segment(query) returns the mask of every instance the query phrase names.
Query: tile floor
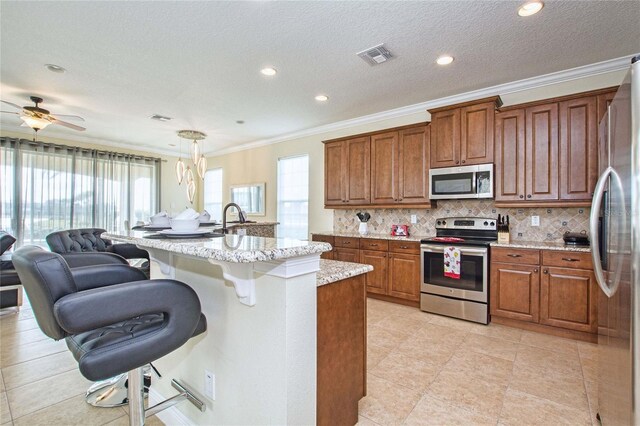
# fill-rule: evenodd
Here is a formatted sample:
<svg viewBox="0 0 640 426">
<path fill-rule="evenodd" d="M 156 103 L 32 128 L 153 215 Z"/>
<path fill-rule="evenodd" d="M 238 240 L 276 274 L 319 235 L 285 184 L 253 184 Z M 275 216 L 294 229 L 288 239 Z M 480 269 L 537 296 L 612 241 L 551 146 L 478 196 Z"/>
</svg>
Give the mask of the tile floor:
<svg viewBox="0 0 640 426">
<path fill-rule="evenodd" d="M 408 424 L 413 425 L 597 425 L 596 345 L 535 333 L 498 325 L 485 326 L 422 312 L 416 309 L 369 299 L 368 308 L 368 395 L 359 402 L 360 425 Z"/>
<path fill-rule="evenodd" d="M 424 313 L 416 309 L 369 299 L 368 312 L 368 394 L 360 403 L 360 425 L 410 424 L 455 425 L 560 425 L 596 425 L 596 345 L 542 335 L 497 325 L 483 326 Z M 84 403 L 83 395 L 90 383 L 82 377 L 64 342 L 55 342 L 40 332 L 27 301 L 19 312 L 4 310 L 0 315 L 0 425 L 128 425 L 128 419 L 124 408 L 98 409 Z M 154 416 L 146 423 L 151 426 L 163 424 Z"/>
</svg>

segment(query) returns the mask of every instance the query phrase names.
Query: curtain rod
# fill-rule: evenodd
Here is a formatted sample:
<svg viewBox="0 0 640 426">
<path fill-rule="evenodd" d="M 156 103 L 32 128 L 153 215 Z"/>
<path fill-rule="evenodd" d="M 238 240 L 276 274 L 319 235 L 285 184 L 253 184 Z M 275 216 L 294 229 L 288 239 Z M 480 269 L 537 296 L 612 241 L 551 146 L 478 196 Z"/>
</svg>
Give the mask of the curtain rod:
<svg viewBox="0 0 640 426">
<path fill-rule="evenodd" d="M 130 154 L 118 152 L 87 148 L 47 142 L 32 141 L 27 139 L 23 139 L 0 137 L 0 138 L 8 141 L 11 143 L 27 144 L 32 146 L 36 146 L 46 148 L 51 148 L 73 150 L 77 150 L 83 152 L 94 152 L 97 154 L 107 154 L 130 157 L 135 159 L 139 159 L 163 162 L 168 162 L 168 160 L 157 157 L 151 157 L 134 154 Z"/>
</svg>

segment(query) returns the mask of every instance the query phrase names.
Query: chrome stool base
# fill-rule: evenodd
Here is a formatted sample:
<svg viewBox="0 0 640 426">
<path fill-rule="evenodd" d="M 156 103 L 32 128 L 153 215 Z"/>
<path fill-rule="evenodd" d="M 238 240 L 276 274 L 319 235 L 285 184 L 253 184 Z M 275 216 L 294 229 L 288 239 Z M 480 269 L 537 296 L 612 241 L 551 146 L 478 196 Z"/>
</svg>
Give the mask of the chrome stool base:
<svg viewBox="0 0 640 426">
<path fill-rule="evenodd" d="M 85 397 L 85 401 L 89 404 L 96 407 L 109 408 L 114 407 L 123 406 L 128 404 L 128 377 L 127 372 L 103 381 L 95 382 L 87 391 Z M 147 398 L 149 389 L 151 382 L 150 368 L 148 365 L 144 367 L 144 398 Z"/>
</svg>

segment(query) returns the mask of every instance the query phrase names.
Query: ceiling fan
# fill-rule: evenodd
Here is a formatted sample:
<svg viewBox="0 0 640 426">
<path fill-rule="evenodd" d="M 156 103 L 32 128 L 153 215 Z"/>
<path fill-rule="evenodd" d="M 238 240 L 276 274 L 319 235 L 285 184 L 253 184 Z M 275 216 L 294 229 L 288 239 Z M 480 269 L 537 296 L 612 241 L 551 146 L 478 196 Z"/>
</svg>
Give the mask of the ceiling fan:
<svg viewBox="0 0 640 426">
<path fill-rule="evenodd" d="M 39 107 L 39 104 L 43 102 L 42 98 L 34 96 L 29 97 L 33 103 L 34 101 L 35 106 L 26 106 L 22 107 L 11 102 L 1 100 L 2 103 L 9 105 L 21 111 L 22 112 L 0 111 L 0 112 L 18 115 L 24 122 L 22 125 L 32 128 L 36 132 L 46 127 L 51 124 L 55 124 L 79 131 L 85 131 L 85 128 L 59 119 L 58 117 L 63 117 L 66 119 L 85 121 L 82 117 L 74 115 L 53 115 L 46 109 Z"/>
</svg>

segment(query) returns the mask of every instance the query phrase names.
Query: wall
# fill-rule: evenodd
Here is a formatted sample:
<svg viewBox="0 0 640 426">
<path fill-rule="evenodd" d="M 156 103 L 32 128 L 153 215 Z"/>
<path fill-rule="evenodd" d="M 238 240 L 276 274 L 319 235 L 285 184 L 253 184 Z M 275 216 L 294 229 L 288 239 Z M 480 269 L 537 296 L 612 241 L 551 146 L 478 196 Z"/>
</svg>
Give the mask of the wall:
<svg viewBox="0 0 640 426">
<path fill-rule="evenodd" d="M 295 155 L 309 154 L 310 163 L 309 232 L 320 232 L 343 227 L 340 223 L 350 215 L 355 220 L 354 211 L 342 212 L 336 210 L 334 219 L 334 210 L 324 209 L 324 153 L 322 141 L 330 139 L 389 128 L 403 125 L 429 121 L 430 115 L 426 112 L 419 113 L 306 137 L 294 139 L 266 146 L 208 158 L 209 168 L 223 167 L 223 203 L 229 202 L 229 185 L 257 182 L 266 182 L 266 216 L 253 218 L 257 220 L 276 220 L 276 184 L 277 162 L 278 158 Z M 501 95 L 504 106 L 619 85 L 627 71 L 617 71 L 528 90 Z M 572 210 L 567 213 L 557 213 L 552 208 L 553 223 L 569 222 L 578 214 Z M 432 216 L 446 216 L 447 212 L 440 207 L 432 212 L 421 210 L 415 212 L 427 223 Z M 518 229 L 523 229 L 522 235 L 539 238 L 539 231 L 526 229 L 523 225 L 518 225 Z M 524 208 L 523 213 L 509 213 L 518 223 L 521 215 L 535 214 Z M 549 233 L 556 239 L 560 232 L 569 226 L 560 226 Z M 582 230 L 582 220 L 568 228 L 574 230 Z M 402 211 L 396 210 L 396 214 L 403 217 L 407 215 L 406 210 Z M 540 214 L 542 222 L 547 214 L 545 208 Z M 448 210 L 464 210 L 463 205 Z M 546 226 L 541 222 L 540 231 Z M 548 239 L 545 231 L 542 239 Z M 373 215 L 374 209 L 368 209 Z"/>
<path fill-rule="evenodd" d="M 427 237 L 435 235 L 435 222 L 437 218 L 448 217 L 471 217 L 496 218 L 498 214 L 510 216 L 510 233 L 512 241 L 549 241 L 562 242 L 562 236 L 566 231 L 575 232 L 588 231 L 588 227 L 590 208 L 496 208 L 492 200 L 483 201 L 475 200 L 440 200 L 435 209 L 383 209 L 335 210 L 333 230 L 340 233 L 353 233 L 358 231 L 359 221 L 356 216 L 357 211 L 369 212 L 372 216 L 368 223 L 369 234 L 389 234 L 392 224 L 405 224 L 409 226 L 410 235 Z M 540 227 L 531 226 L 531 218 L 534 214 L 540 217 Z M 417 215 L 417 224 L 410 224 L 411 215 Z"/>
<path fill-rule="evenodd" d="M 38 140 L 42 142 L 47 142 L 80 147 L 138 155 L 162 158 L 161 167 L 161 181 L 160 186 L 161 210 L 177 213 L 190 205 L 186 193 L 186 188 L 184 184 L 179 186 L 175 177 L 175 165 L 178 158 L 176 157 L 141 151 L 103 145 L 98 142 L 89 144 L 90 143 L 71 141 L 58 138 L 51 138 L 46 136 L 46 129 L 42 134 L 38 135 Z M 31 140 L 34 137 L 29 133 L 23 133 L 9 132 L 2 130 L 1 135 L 7 137 L 27 139 Z M 198 197 L 195 198 L 193 208 L 197 209 L 200 206 Z M 201 187 L 201 183 L 197 183 Z"/>
</svg>

